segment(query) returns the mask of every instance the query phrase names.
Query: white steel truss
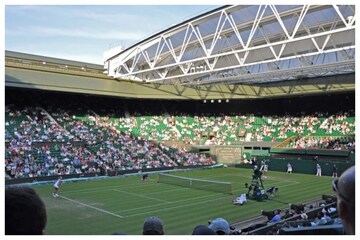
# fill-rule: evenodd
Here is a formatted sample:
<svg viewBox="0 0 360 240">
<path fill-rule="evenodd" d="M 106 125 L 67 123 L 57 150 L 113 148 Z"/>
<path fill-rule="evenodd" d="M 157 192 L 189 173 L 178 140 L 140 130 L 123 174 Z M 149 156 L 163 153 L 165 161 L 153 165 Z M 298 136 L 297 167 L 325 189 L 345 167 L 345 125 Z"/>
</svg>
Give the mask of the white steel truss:
<svg viewBox="0 0 360 240">
<path fill-rule="evenodd" d="M 177 25 L 150 37 L 106 60 L 105 65 L 108 75 L 115 78 L 126 79 L 148 83 L 156 83 L 177 85 L 228 84 L 244 83 L 248 84 L 309 78 L 320 76 L 343 74 L 355 72 L 355 5 L 236 5 L 222 7 Z"/>
</svg>

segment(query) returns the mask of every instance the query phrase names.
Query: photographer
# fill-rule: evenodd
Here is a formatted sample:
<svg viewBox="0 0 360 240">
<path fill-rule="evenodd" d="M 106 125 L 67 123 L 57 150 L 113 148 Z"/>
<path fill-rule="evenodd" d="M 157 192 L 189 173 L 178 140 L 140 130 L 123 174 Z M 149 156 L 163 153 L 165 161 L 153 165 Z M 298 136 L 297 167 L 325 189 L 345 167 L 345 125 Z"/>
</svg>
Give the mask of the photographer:
<svg viewBox="0 0 360 240">
<path fill-rule="evenodd" d="M 247 202 L 247 198 L 245 193 L 242 194 L 238 197 L 234 198 L 236 199 L 232 201 L 234 205 L 242 205 Z"/>
<path fill-rule="evenodd" d="M 261 180 L 262 173 L 257 167 L 253 172 L 252 178 L 252 182 L 254 183 L 258 183 L 259 180 Z"/>
<path fill-rule="evenodd" d="M 276 193 L 278 190 L 279 189 L 273 186 L 267 190 L 266 193 L 267 193 L 272 197 L 274 197 Z"/>
</svg>

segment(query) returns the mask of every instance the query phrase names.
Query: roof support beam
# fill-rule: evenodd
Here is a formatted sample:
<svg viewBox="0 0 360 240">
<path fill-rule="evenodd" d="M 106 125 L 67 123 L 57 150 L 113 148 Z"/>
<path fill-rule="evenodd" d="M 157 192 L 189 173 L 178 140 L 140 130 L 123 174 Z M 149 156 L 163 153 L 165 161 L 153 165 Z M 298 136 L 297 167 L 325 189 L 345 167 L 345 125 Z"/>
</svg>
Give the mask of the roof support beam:
<svg viewBox="0 0 360 240">
<path fill-rule="evenodd" d="M 158 36 L 154 35 L 134 46 L 109 59 L 105 66 L 109 75 L 116 78 L 129 79 L 139 81 L 144 80 L 148 83 L 158 82 L 164 84 L 193 85 L 238 83 L 289 80 L 296 79 L 298 74 L 303 71 L 308 71 L 308 77 L 319 75 L 337 74 L 352 72 L 354 67 L 352 61 L 355 54 L 355 6 L 347 5 L 253 5 L 236 5 L 222 7 L 203 15 L 198 18 L 194 18 L 161 32 Z M 314 68 L 323 72 L 314 73 L 307 69 L 313 64 Z M 273 76 L 266 80 L 265 75 Z"/>
</svg>

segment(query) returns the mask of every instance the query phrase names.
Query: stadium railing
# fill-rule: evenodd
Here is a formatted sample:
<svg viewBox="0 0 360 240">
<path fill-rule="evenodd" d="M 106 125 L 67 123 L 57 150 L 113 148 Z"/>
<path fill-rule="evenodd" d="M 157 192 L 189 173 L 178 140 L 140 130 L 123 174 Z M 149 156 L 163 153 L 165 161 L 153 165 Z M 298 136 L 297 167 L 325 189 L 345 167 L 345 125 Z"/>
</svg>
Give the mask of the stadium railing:
<svg viewBox="0 0 360 240">
<path fill-rule="evenodd" d="M 343 225 L 341 224 L 334 224 L 332 225 L 312 226 L 311 227 L 291 228 L 281 228 L 279 232 L 279 235 L 344 235 L 343 229 Z"/>
</svg>

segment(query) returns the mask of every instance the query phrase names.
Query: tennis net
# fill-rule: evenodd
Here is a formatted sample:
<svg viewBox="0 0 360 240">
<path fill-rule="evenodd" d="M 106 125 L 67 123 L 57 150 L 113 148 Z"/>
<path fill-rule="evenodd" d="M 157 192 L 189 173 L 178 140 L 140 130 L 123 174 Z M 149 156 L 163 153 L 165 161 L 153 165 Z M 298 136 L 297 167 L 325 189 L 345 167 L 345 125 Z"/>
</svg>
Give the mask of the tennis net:
<svg viewBox="0 0 360 240">
<path fill-rule="evenodd" d="M 157 182 L 162 183 L 180 186 L 195 189 L 205 190 L 209 191 L 225 193 L 232 194 L 232 184 L 229 182 L 224 182 L 207 180 L 191 178 L 183 177 L 174 175 L 166 174 L 158 174 L 158 178 Z"/>
</svg>

